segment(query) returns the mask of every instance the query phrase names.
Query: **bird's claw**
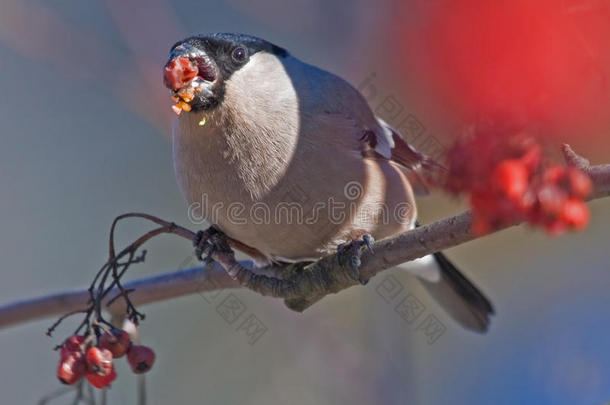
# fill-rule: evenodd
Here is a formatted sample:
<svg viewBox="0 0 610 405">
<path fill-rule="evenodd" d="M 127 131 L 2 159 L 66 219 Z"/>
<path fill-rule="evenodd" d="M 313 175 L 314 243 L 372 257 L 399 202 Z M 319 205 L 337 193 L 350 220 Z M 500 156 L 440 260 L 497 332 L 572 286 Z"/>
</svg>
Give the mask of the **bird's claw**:
<svg viewBox="0 0 610 405">
<path fill-rule="evenodd" d="M 364 243 L 367 248 L 371 253 L 372 254 L 374 254 L 374 249 L 373 251 L 372 244 L 374 243 L 374 239 L 371 235 L 367 234 L 363 234 L 362 239 Z"/>
<path fill-rule="evenodd" d="M 221 251 L 225 251 L 229 248 L 226 236 L 219 230 L 216 227 L 212 226 L 204 231 L 198 231 L 193 240 L 193 244 L 195 248 L 195 254 L 198 260 L 203 262 L 206 264 L 213 262 L 212 256 L 214 252 Z"/>
<path fill-rule="evenodd" d="M 364 246 L 373 254 L 374 254 L 372 247 L 374 240 L 371 235 L 365 234 L 358 240 L 354 240 L 350 242 L 339 245 L 337 249 L 340 264 L 346 264 L 342 256 L 346 252 L 350 252 L 349 260 L 349 264 L 352 270 L 353 278 L 358 281 L 363 285 L 367 284 L 369 280 L 362 280 L 360 273 L 361 260 L 360 257 L 360 248 Z"/>
</svg>

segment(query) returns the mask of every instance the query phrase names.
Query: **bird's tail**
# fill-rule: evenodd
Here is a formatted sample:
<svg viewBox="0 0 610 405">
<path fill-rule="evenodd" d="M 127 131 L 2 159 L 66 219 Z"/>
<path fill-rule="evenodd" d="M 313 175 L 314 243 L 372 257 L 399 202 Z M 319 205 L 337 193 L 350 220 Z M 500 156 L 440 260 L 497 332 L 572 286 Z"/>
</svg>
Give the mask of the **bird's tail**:
<svg viewBox="0 0 610 405">
<path fill-rule="evenodd" d="M 436 253 L 413 262 L 399 266 L 418 276 L 424 287 L 447 313 L 465 328 L 478 332 L 484 332 L 489 328 L 490 316 L 494 314 L 493 306 L 478 288 L 470 281 L 441 253 Z"/>
</svg>

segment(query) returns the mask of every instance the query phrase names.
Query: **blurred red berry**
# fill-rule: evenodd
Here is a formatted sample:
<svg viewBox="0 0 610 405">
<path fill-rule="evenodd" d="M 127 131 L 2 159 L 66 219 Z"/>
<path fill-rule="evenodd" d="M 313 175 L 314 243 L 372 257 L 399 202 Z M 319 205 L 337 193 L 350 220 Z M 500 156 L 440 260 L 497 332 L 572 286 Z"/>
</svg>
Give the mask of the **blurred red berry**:
<svg viewBox="0 0 610 405">
<path fill-rule="evenodd" d="M 151 369 L 154 363 L 155 359 L 155 354 L 153 350 L 148 347 L 139 345 L 132 345 L 129 349 L 127 353 L 127 357 L 128 363 L 133 372 L 137 374 L 145 373 Z"/>
<path fill-rule="evenodd" d="M 471 192 L 470 199 L 470 203 L 473 208 L 478 212 L 483 213 L 488 213 L 493 212 L 495 204 L 493 200 L 488 193 L 480 192 Z"/>
<path fill-rule="evenodd" d="M 537 145 L 533 146 L 529 146 L 531 147 L 526 151 L 524 156 L 520 160 L 521 162 L 529 172 L 535 171 L 540 165 L 542 161 L 542 153 L 541 148 Z"/>
<path fill-rule="evenodd" d="M 566 232 L 567 226 L 562 220 L 558 219 L 552 221 L 545 224 L 545 228 L 548 234 L 555 236 L 558 236 Z"/>
<path fill-rule="evenodd" d="M 111 363 L 111 367 L 106 374 L 102 374 L 90 372 L 87 372 L 86 375 L 87 380 L 96 388 L 104 388 L 108 386 L 115 380 L 117 376 L 116 372 Z"/>
<path fill-rule="evenodd" d="M 103 349 L 109 350 L 112 354 L 113 358 L 119 358 L 125 355 L 130 346 L 131 342 L 129 334 L 125 331 L 121 329 L 114 328 L 109 332 L 103 334 L 100 338 L 98 346 Z"/>
<path fill-rule="evenodd" d="M 565 168 L 561 166 L 552 166 L 547 168 L 544 172 L 543 177 L 543 182 L 548 183 L 559 184 L 565 176 Z"/>
<path fill-rule="evenodd" d="M 555 218 L 560 214 L 568 197 L 566 193 L 559 187 L 553 184 L 543 184 L 538 191 L 537 196 L 543 215 L 547 216 L 551 216 Z"/>
<path fill-rule="evenodd" d="M 479 216 L 478 216 L 474 218 L 474 219 L 472 227 L 472 232 L 476 235 L 481 235 L 479 236 L 485 235 L 491 232 L 492 228 L 488 221 L 484 219 Z"/>
<path fill-rule="evenodd" d="M 593 189 L 591 179 L 581 170 L 559 166 L 545 167 L 543 149 L 537 139 L 519 130 L 497 129 L 491 127 L 468 132 L 458 139 L 447 155 L 449 173 L 445 188 L 452 193 L 466 193 L 470 195 L 470 202 L 473 212 L 473 232 L 480 234 L 488 233 L 503 226 L 524 220 L 530 223 L 545 228 L 550 234 L 560 234 L 569 229 L 583 229 L 589 221 L 589 211 L 583 201 L 589 196 Z"/>
<path fill-rule="evenodd" d="M 79 351 L 75 351 L 70 354 L 62 355 L 58 365 L 57 376 L 62 383 L 70 385 L 77 382 L 85 375 L 87 368 L 86 362 L 83 354 Z"/>
<path fill-rule="evenodd" d="M 502 162 L 494 169 L 492 180 L 499 189 L 508 197 L 516 201 L 523 197 L 528 187 L 528 179 L 529 175 L 526 166 L 519 160 L 510 159 Z"/>
<path fill-rule="evenodd" d="M 569 182 L 571 195 L 576 198 L 585 199 L 589 197 L 593 190 L 593 184 L 589 176 L 580 170 L 575 168 L 569 168 L 567 171 L 567 178 Z"/>
<path fill-rule="evenodd" d="M 590 218 L 590 214 L 588 209 L 586 205 L 583 201 L 575 199 L 569 199 L 564 205 L 561 213 L 561 217 L 566 224 L 578 230 L 584 229 L 588 224 Z"/>
</svg>

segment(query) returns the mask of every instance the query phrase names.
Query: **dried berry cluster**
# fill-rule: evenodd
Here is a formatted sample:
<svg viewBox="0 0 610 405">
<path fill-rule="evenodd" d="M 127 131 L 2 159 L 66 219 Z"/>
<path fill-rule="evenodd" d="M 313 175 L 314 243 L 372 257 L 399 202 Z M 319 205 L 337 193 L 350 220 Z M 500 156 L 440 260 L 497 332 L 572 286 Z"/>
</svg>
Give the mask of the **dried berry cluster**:
<svg viewBox="0 0 610 405">
<path fill-rule="evenodd" d="M 96 274 L 88 290 L 90 296 L 86 308 L 64 314 L 46 331 L 49 337 L 62 322 L 73 315 L 81 314 L 85 315 L 75 332 L 55 349 L 60 349 L 60 359 L 57 371 L 57 375 L 60 381 L 66 384 L 74 384 L 84 377 L 95 387 L 102 388 L 109 386 L 117 377 L 113 364 L 113 359 L 125 356 L 133 372 L 139 374 L 147 372 L 152 366 L 155 360 L 155 353 L 150 348 L 132 343 L 129 332 L 115 327 L 103 317 L 103 309 L 109 307 L 119 299 L 124 301 L 125 309 L 124 316 L 126 325 L 133 329 L 132 335 L 137 336 L 137 326 L 146 316 L 137 310 L 129 297 L 133 290 L 124 288 L 120 280 L 131 265 L 145 261 L 146 251 L 142 251 L 140 255 L 135 255 L 139 248 L 148 240 L 159 234 L 172 232 L 175 224 L 167 223 L 145 214 L 124 214 L 114 220 L 111 227 L 109 239 L 109 258 Z M 148 232 L 119 252 L 115 251 L 114 233 L 118 222 L 127 218 L 145 218 L 162 226 Z"/>
<path fill-rule="evenodd" d="M 79 335 L 74 335 L 65 340 L 60 347 L 60 360 L 58 365 L 57 374 L 59 380 L 65 384 L 74 384 L 84 377 L 96 388 L 103 388 L 109 386 L 117 377 L 112 360 L 126 355 L 128 363 L 133 372 L 137 374 L 145 373 L 150 370 L 155 360 L 155 354 L 153 350 L 145 346 L 132 344 L 129 334 L 124 330 L 113 328 L 99 337 L 97 345 L 92 344 L 94 339 Z"/>
<path fill-rule="evenodd" d="M 449 174 L 446 188 L 453 193 L 468 193 L 474 214 L 473 231 L 478 234 L 484 234 L 503 226 L 522 221 L 545 228 L 550 234 L 560 234 L 569 230 L 581 230 L 587 226 L 589 219 L 589 210 L 584 202 L 592 191 L 592 182 L 586 174 L 577 168 L 549 165 L 539 142 L 533 137 L 520 133 L 485 131 L 473 131 L 459 138 L 448 154 Z"/>
</svg>

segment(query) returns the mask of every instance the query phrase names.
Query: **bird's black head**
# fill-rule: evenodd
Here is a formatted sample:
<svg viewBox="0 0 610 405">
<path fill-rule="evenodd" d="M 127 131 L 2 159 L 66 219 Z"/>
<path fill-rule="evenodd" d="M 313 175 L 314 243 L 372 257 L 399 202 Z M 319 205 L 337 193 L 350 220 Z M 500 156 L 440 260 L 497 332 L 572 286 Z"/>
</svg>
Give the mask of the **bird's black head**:
<svg viewBox="0 0 610 405">
<path fill-rule="evenodd" d="M 224 82 L 229 79 L 232 74 L 247 64 L 252 56 L 259 52 L 271 53 L 279 57 L 287 57 L 287 51 L 273 44 L 259 38 L 242 34 L 218 33 L 199 36 L 189 37 L 175 44 L 171 49 L 169 59 L 164 69 L 164 83 L 171 90 L 173 99 L 178 103 L 174 107 L 174 111 L 207 110 L 213 108 L 221 102 L 224 95 Z"/>
</svg>

